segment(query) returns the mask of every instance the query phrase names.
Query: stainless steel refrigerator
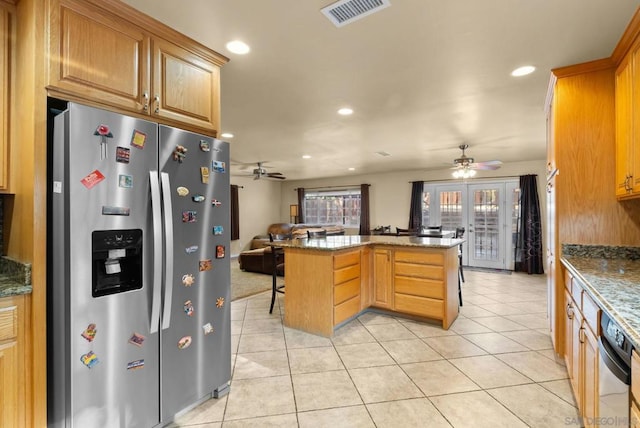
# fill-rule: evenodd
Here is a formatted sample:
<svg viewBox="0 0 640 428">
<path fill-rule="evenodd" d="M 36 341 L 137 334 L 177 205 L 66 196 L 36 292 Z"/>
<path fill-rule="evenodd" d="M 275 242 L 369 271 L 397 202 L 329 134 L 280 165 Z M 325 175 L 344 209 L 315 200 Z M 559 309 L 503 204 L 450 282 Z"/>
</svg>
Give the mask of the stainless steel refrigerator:
<svg viewBox="0 0 640 428">
<path fill-rule="evenodd" d="M 167 424 L 178 413 L 209 397 L 224 395 L 228 389 L 231 368 L 229 299 L 230 295 L 229 236 L 229 143 L 202 135 L 69 102 L 67 109 L 54 118 L 51 191 L 51 228 L 52 250 L 48 304 L 50 324 L 48 328 L 48 426 L 63 427 L 152 427 Z"/>
</svg>

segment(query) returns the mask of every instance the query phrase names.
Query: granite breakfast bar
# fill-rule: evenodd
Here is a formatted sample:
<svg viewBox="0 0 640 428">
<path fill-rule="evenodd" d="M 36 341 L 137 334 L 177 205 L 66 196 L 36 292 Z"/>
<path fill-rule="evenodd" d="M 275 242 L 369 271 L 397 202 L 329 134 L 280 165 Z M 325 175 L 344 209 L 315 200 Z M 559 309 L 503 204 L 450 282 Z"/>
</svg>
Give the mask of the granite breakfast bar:
<svg viewBox="0 0 640 428">
<path fill-rule="evenodd" d="M 328 337 L 332 336 L 336 328 L 369 308 L 416 318 L 440 321 L 443 328 L 447 330 L 458 315 L 459 309 L 457 271 L 458 267 L 457 246 L 465 241 L 461 239 L 382 236 L 363 236 L 348 235 L 286 241 L 277 244 L 285 249 L 285 279 L 286 287 L 284 324 L 289 327 Z"/>
</svg>

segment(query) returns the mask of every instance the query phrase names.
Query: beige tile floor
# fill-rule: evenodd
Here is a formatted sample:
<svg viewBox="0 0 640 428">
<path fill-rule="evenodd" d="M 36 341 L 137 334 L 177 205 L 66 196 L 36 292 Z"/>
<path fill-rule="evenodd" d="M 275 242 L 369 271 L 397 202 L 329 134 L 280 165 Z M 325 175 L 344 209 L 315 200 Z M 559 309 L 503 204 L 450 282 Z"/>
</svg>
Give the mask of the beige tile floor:
<svg viewBox="0 0 640 428">
<path fill-rule="evenodd" d="M 232 381 L 229 395 L 222 398 L 209 400 L 177 419 L 173 426 L 188 427 L 533 427 L 559 427 L 576 426 L 577 414 L 564 365 L 555 358 L 548 332 L 546 313 L 546 281 L 544 276 L 520 274 L 510 275 L 467 271 L 463 290 L 464 304 L 459 317 L 447 332 L 433 324 L 368 312 L 338 329 L 331 340 L 283 327 L 284 297 L 280 297 L 272 315 L 268 314 L 270 292 L 231 303 L 232 335 Z"/>
</svg>

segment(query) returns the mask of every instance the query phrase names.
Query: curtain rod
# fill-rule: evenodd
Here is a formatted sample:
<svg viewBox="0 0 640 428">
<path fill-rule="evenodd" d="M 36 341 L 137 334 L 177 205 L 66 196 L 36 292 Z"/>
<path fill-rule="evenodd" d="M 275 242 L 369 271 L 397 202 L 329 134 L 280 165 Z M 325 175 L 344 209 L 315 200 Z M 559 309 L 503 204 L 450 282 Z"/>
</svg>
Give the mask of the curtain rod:
<svg viewBox="0 0 640 428">
<path fill-rule="evenodd" d="M 305 187 L 304 190 L 312 190 L 329 189 L 350 188 L 358 188 L 363 184 L 355 184 L 353 185 L 347 185 L 333 186 L 315 187 L 311 187 L 309 188 Z M 372 185 L 368 184 L 364 183 L 364 185 L 370 186 Z M 298 189 L 297 187 L 292 190 L 297 191 Z"/>
<path fill-rule="evenodd" d="M 430 180 L 419 180 L 409 181 L 408 183 L 412 184 L 412 183 L 417 181 L 419 182 L 421 181 L 425 183 L 438 182 L 447 182 L 452 181 L 459 182 L 464 182 L 468 183 L 470 181 L 481 181 L 495 179 L 500 179 L 509 178 L 518 179 L 522 176 L 495 176 L 493 177 L 471 178 L 471 179 L 464 181 L 460 179 L 452 179 Z M 535 175 L 537 178 L 537 174 L 524 174 L 527 175 Z"/>
<path fill-rule="evenodd" d="M 239 188 L 244 189 L 244 186 L 239 185 L 235 185 L 231 184 L 233 186 L 235 186 Z"/>
</svg>

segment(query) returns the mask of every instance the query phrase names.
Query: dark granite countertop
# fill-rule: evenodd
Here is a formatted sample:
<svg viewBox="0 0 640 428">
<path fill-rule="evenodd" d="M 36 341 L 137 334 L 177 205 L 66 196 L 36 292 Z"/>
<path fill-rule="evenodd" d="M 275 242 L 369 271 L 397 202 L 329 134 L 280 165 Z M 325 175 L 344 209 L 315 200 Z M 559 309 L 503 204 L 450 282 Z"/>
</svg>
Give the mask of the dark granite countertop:
<svg viewBox="0 0 640 428">
<path fill-rule="evenodd" d="M 22 263 L 8 257 L 4 256 L 0 258 L 0 298 L 24 294 L 28 294 L 32 292 L 31 279 L 31 264 L 27 263 Z"/>
<path fill-rule="evenodd" d="M 597 246 L 563 245 L 562 252 L 562 262 L 582 283 L 586 291 L 602 309 L 608 313 L 614 321 L 626 331 L 632 341 L 635 348 L 640 350 L 640 247 L 613 247 Z"/>
<path fill-rule="evenodd" d="M 432 238 L 408 236 L 388 236 L 374 235 L 370 236 L 352 235 L 342 235 L 340 236 L 330 236 L 318 238 L 304 239 L 297 239 L 285 241 L 278 241 L 276 245 L 287 248 L 295 248 L 330 251 L 335 251 L 355 247 L 374 244 L 410 247 L 435 248 L 450 248 L 458 245 L 465 241 L 464 239 L 446 238 Z"/>
</svg>

